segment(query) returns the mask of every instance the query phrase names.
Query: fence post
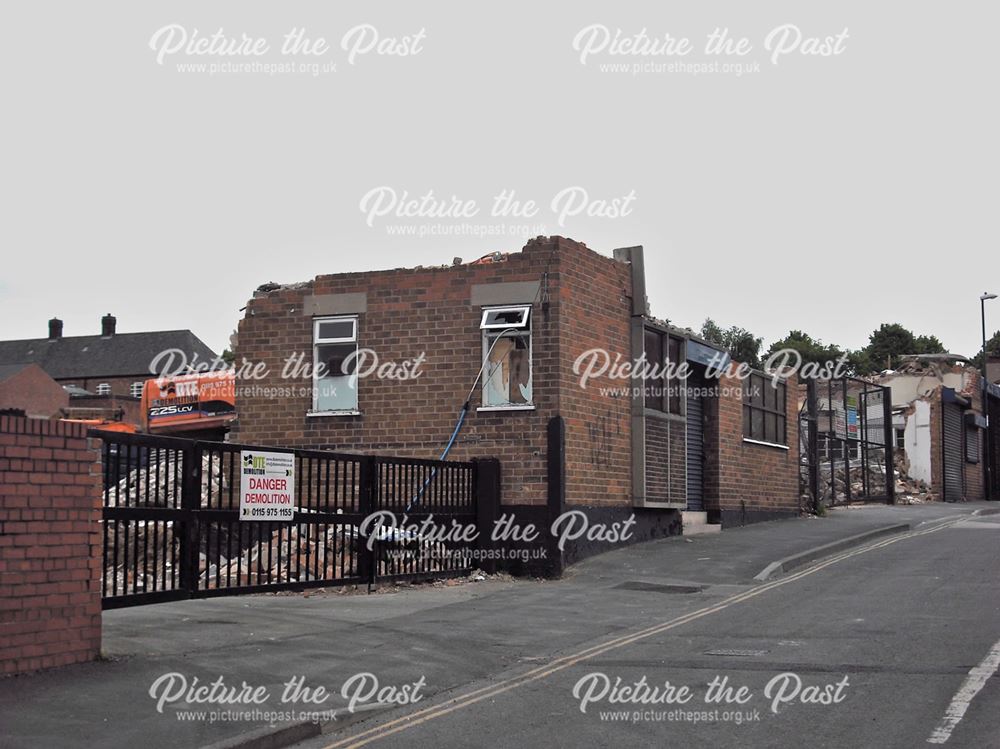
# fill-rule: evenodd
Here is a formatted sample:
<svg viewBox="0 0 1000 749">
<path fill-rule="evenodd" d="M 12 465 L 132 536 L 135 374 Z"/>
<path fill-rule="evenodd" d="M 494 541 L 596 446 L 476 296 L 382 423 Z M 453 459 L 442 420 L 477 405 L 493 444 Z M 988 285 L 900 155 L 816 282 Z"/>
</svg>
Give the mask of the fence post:
<svg viewBox="0 0 1000 749">
<path fill-rule="evenodd" d="M 361 456 L 360 461 L 359 490 L 359 509 L 362 524 L 377 508 L 378 466 L 375 456 Z M 369 549 L 369 539 L 359 534 L 359 539 L 360 546 L 358 550 L 359 574 L 362 580 L 368 584 L 369 593 L 375 581 L 377 569 L 375 552 L 378 546 L 377 540 L 372 543 L 373 548 Z"/>
<path fill-rule="evenodd" d="M 478 533 L 477 548 L 483 550 L 491 550 L 495 545 L 492 536 L 496 522 L 499 518 L 501 499 L 500 462 L 495 458 L 473 459 L 474 489 L 473 499 L 476 509 L 476 524 Z M 485 572 L 491 574 L 496 572 L 499 562 L 486 552 L 478 561 L 478 566 Z"/>
<path fill-rule="evenodd" d="M 200 573 L 200 531 L 198 514 L 201 504 L 202 451 L 199 443 L 195 442 L 184 446 L 182 454 L 183 470 L 181 493 L 181 506 L 184 511 L 183 520 L 183 531 L 180 536 L 180 545 L 179 554 L 181 587 L 187 592 L 188 598 L 197 596 Z"/>
<path fill-rule="evenodd" d="M 884 422 L 884 434 L 886 473 L 886 495 L 887 503 L 891 505 L 895 503 L 894 451 L 895 445 L 895 432 L 892 419 L 892 405 L 891 388 L 884 386 L 882 390 Z"/>
<path fill-rule="evenodd" d="M 813 377 L 807 380 L 807 443 L 806 448 L 807 456 L 809 491 L 812 497 L 813 512 L 819 513 L 820 498 L 819 487 L 818 444 L 818 419 L 817 382 Z"/>
<path fill-rule="evenodd" d="M 560 416 L 550 418 L 547 427 L 547 498 L 548 522 L 545 531 L 549 559 L 546 565 L 550 574 L 557 576 L 562 575 L 562 553 L 559 549 L 556 539 L 550 531 L 553 523 L 564 511 L 566 491 L 566 459 L 565 450 L 566 428 L 564 419 Z"/>
</svg>

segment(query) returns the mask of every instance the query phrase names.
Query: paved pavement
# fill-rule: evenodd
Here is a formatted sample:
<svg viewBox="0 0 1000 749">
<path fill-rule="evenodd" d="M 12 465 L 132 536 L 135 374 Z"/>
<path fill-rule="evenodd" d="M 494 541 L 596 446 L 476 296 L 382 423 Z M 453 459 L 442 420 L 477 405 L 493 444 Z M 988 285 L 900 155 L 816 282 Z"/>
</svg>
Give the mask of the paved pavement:
<svg viewBox="0 0 1000 749">
<path fill-rule="evenodd" d="M 185 720 L 192 710 L 228 708 L 167 701 L 159 713 L 149 687 L 165 673 L 206 684 L 222 676 L 228 686 L 264 686 L 271 694 L 260 710 L 292 710 L 278 701 L 285 682 L 296 676 L 336 693 L 315 710 L 346 707 L 340 688 L 358 673 L 373 673 L 385 698 L 417 681 L 422 700 L 415 705 L 346 716 L 327 724 L 329 734 L 303 743 L 309 748 L 365 740 L 399 746 L 578 746 L 683 743 L 693 746 L 798 746 L 922 746 L 963 681 L 1000 637 L 1000 516 L 968 519 L 952 528 L 947 519 L 997 505 L 933 505 L 837 510 L 826 518 L 765 523 L 692 540 L 670 539 L 612 551 L 576 566 L 562 581 L 495 581 L 451 587 L 423 587 L 376 595 L 259 596 L 183 602 L 115 611 L 105 614 L 105 661 L 0 682 L 0 747 L 72 746 L 184 747 L 226 741 L 268 725 L 266 721 Z M 645 675 L 649 683 L 689 685 L 702 701 L 705 683 L 716 674 L 751 689 L 761 719 L 737 725 L 733 718 L 695 725 L 681 719 L 615 720 L 599 700 L 582 713 L 572 688 L 582 677 L 596 672 L 627 683 Z M 801 569 L 762 586 L 752 579 L 770 562 L 856 533 L 903 521 L 934 533 L 890 537 L 868 552 L 845 552 L 838 562 Z M 774 716 L 762 696 L 767 680 L 791 670 L 810 684 L 826 685 L 848 676 L 844 702 L 836 705 L 786 705 Z M 948 743 L 953 746 L 1000 747 L 1000 691 L 993 677 L 973 701 Z"/>
</svg>

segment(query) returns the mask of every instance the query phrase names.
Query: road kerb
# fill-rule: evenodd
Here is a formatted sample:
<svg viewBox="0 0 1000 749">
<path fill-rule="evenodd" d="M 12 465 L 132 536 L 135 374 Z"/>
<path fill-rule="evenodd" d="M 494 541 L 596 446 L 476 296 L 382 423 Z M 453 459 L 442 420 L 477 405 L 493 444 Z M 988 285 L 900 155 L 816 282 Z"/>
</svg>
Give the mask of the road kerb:
<svg viewBox="0 0 1000 749">
<path fill-rule="evenodd" d="M 909 523 L 899 523 L 878 528 L 841 539 L 771 562 L 759 573 L 753 579 L 764 582 L 779 574 L 785 573 L 803 566 L 809 563 L 884 536 L 907 532 L 913 529 Z"/>
</svg>

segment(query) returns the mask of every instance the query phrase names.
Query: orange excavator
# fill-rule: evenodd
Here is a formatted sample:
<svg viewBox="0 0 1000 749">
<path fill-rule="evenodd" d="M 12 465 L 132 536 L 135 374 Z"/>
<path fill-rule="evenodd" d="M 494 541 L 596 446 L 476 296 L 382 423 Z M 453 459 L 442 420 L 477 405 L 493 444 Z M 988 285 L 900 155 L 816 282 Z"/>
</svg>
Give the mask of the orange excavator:
<svg viewBox="0 0 1000 749">
<path fill-rule="evenodd" d="M 235 400 L 235 373 L 230 369 L 155 378 L 147 380 L 144 385 L 141 402 L 144 431 L 152 434 L 171 435 L 221 440 L 236 417 Z"/>
</svg>

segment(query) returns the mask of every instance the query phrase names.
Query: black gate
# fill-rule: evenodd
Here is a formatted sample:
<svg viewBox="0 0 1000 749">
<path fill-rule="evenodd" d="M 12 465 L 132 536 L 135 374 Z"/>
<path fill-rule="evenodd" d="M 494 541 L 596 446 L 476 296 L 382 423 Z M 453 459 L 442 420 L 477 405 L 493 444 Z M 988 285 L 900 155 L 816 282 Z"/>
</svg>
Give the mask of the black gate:
<svg viewBox="0 0 1000 749">
<path fill-rule="evenodd" d="M 1000 386 L 988 382 L 985 387 L 985 397 L 987 424 L 984 443 L 987 486 L 987 498 L 993 500 L 1000 500 Z"/>
<path fill-rule="evenodd" d="M 103 441 L 104 498 L 103 505 L 103 607 L 109 608 L 191 598 L 353 584 L 371 584 L 379 580 L 449 577 L 467 573 L 473 565 L 468 548 L 448 539 L 430 540 L 415 527 L 432 514 L 436 525 L 475 525 L 477 480 L 495 480 L 495 461 L 453 462 L 247 446 L 163 437 L 95 432 Z M 255 449 L 295 455 L 295 507 L 292 521 L 239 521 L 240 451 Z M 394 528 L 387 514 L 382 528 L 366 537 L 362 532 L 365 518 L 383 509 L 406 525 Z"/>
<path fill-rule="evenodd" d="M 800 410 L 800 483 L 803 497 L 811 507 L 840 505 L 855 502 L 894 502 L 894 490 L 891 394 L 890 388 L 852 377 L 807 380 L 803 385 L 804 397 Z"/>
</svg>

